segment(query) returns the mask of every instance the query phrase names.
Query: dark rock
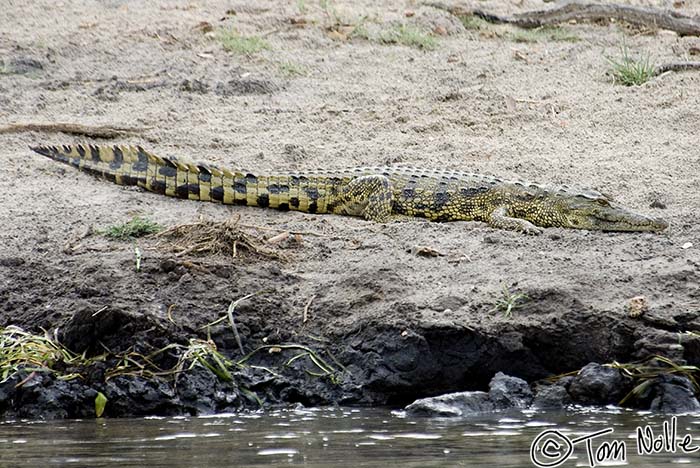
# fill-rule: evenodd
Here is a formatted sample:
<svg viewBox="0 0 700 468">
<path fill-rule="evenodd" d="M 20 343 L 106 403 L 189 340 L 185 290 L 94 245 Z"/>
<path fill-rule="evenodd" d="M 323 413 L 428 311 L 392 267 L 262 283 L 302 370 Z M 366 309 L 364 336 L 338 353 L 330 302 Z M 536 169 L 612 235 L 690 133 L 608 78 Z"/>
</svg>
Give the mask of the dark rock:
<svg viewBox="0 0 700 468">
<path fill-rule="evenodd" d="M 43 70 L 43 65 L 40 61 L 30 57 L 22 56 L 18 56 L 5 61 L 4 66 L 6 73 L 15 74 L 27 74 Z"/>
<path fill-rule="evenodd" d="M 6 408 L 2 408 L 5 415 L 13 415 L 20 418 L 49 420 L 56 419 L 94 417 L 95 413 L 94 400 L 98 392 L 77 380 L 67 381 L 56 379 L 50 374 L 21 372 L 16 375 L 17 382 L 25 382 L 13 390 L 11 399 L 5 401 Z"/>
<path fill-rule="evenodd" d="M 0 259 L 0 266 L 13 267 L 17 267 L 22 266 L 25 262 L 24 258 L 18 257 L 3 257 L 1 258 Z"/>
<path fill-rule="evenodd" d="M 693 385 L 687 377 L 672 375 L 660 375 L 652 385 L 650 392 L 652 399 L 649 409 L 652 411 L 664 413 L 684 413 L 700 411 L 700 403 L 694 393 Z"/>
<path fill-rule="evenodd" d="M 279 90 L 279 87 L 274 83 L 268 80 L 261 80 L 248 78 L 246 79 L 238 79 L 230 80 L 225 83 L 221 82 L 217 83 L 214 91 L 218 95 L 226 97 L 231 96 L 265 94 L 270 94 Z"/>
<path fill-rule="evenodd" d="M 578 374 L 571 383 L 569 389 L 569 393 L 574 402 L 583 404 L 598 405 L 615 404 L 619 402 L 630 389 L 630 382 L 623 377 L 617 369 L 601 365 L 597 363 L 590 363 L 581 369 Z"/>
<path fill-rule="evenodd" d="M 497 409 L 518 408 L 526 408 L 533 402 L 533 394 L 527 382 L 520 378 L 508 376 L 499 371 L 491 381 L 489 385 L 489 398 Z"/>
<path fill-rule="evenodd" d="M 124 417 L 150 415 L 159 415 L 163 416 L 178 415 L 182 413 L 180 402 L 171 386 L 166 382 L 156 378 L 149 379 L 138 376 L 119 376 L 108 381 L 103 392 L 108 400 L 105 410 L 105 414 L 111 417 Z"/>
<path fill-rule="evenodd" d="M 162 272 L 167 273 L 168 273 L 174 270 L 178 267 L 178 263 L 172 259 L 166 258 L 162 260 L 161 261 L 159 266 Z"/>
<path fill-rule="evenodd" d="M 574 376 L 567 376 L 560 378 L 556 383 L 556 385 L 564 388 L 568 391 L 572 382 L 576 379 L 575 378 Z"/>
<path fill-rule="evenodd" d="M 571 398 L 565 388 L 560 385 L 548 385 L 538 387 L 535 397 L 532 403 L 532 408 L 545 409 L 552 409 L 563 408 L 572 403 Z"/>
<path fill-rule="evenodd" d="M 237 403 L 241 404 L 238 390 L 234 384 L 221 382 L 217 376 L 207 369 L 199 366 L 194 367 L 178 376 L 175 388 L 180 401 L 186 411 L 193 415 L 211 414 L 219 411 L 220 407 L 224 407 L 230 410 Z"/>
<path fill-rule="evenodd" d="M 653 199 L 648 207 L 662 209 L 666 209 L 667 207 L 666 203 L 658 199 L 654 199 L 654 201 Z"/>
<path fill-rule="evenodd" d="M 205 94 L 209 91 L 210 87 L 207 83 L 202 81 L 198 79 L 191 80 L 185 79 L 178 85 L 178 89 L 181 91 L 197 93 L 201 94 Z"/>
<path fill-rule="evenodd" d="M 404 408 L 408 415 L 415 416 L 442 417 L 458 417 L 476 413 L 491 412 L 496 409 L 486 392 L 474 391 L 476 392 L 460 392 L 447 394 L 434 397 L 419 399 Z"/>
</svg>

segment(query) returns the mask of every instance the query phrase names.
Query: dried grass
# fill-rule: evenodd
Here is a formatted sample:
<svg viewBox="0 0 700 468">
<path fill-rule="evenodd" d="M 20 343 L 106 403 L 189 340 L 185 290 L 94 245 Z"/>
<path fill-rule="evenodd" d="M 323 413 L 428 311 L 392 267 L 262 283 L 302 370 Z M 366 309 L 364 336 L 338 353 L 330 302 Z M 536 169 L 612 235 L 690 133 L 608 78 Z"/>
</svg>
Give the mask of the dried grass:
<svg viewBox="0 0 700 468">
<path fill-rule="evenodd" d="M 261 236 L 255 233 L 255 228 L 243 226 L 239 223 L 240 215 L 221 222 L 210 220 L 201 220 L 197 222 L 177 225 L 167 229 L 154 236 L 160 239 L 159 247 L 174 251 L 176 256 L 193 255 L 219 255 L 237 258 L 245 254 L 250 254 L 260 257 L 281 260 L 286 260 L 285 256 L 275 248 L 266 247 L 267 241 Z"/>
</svg>

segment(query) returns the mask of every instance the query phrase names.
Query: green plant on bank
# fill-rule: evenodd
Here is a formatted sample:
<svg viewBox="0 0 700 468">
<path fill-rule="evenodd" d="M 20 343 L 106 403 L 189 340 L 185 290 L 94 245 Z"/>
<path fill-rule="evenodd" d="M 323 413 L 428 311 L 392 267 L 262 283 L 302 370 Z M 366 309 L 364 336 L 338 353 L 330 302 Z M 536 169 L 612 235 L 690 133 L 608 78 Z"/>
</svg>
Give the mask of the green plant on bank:
<svg viewBox="0 0 700 468">
<path fill-rule="evenodd" d="M 505 317 L 510 318 L 514 310 L 522 306 L 528 299 L 527 295 L 520 293 L 512 293 L 504 284 L 500 295 L 490 312 L 498 311 L 502 312 Z"/>
<path fill-rule="evenodd" d="M 611 66 L 609 72 L 613 78 L 613 82 L 628 86 L 638 86 L 643 84 L 650 80 L 655 75 L 655 66 L 650 63 L 649 54 L 640 59 L 635 59 L 630 55 L 627 47 L 623 45 L 621 48 L 621 58 L 617 59 L 606 57 Z"/>
<path fill-rule="evenodd" d="M 700 387 L 695 377 L 700 371 L 699 367 L 687 365 L 679 365 L 672 360 L 663 356 L 655 355 L 643 361 L 622 364 L 617 362 L 605 365 L 617 369 L 624 375 L 634 380 L 636 386 L 618 403 L 622 405 L 633 398 L 638 399 L 643 396 L 647 389 L 654 383 L 655 379 L 662 375 L 674 374 L 684 376 L 688 378 L 692 384 L 696 392 L 700 391 Z"/>
<path fill-rule="evenodd" d="M 578 36 L 564 28 L 551 26 L 543 26 L 538 28 L 528 29 L 518 29 L 508 34 L 507 37 L 514 42 L 527 43 L 531 43 L 544 41 L 561 42 L 576 42 L 580 40 Z"/>
<path fill-rule="evenodd" d="M 465 29 L 470 30 L 479 30 L 487 28 L 492 24 L 475 15 L 469 14 L 464 15 L 457 16 L 465 28 Z"/>
<path fill-rule="evenodd" d="M 242 36 L 236 29 L 230 29 L 226 30 L 222 29 L 216 35 L 217 40 L 221 43 L 223 48 L 228 51 L 243 55 L 251 55 L 266 49 L 271 49 L 270 45 L 263 39 L 257 36 Z"/>
<path fill-rule="evenodd" d="M 370 40 L 371 38 L 369 31 L 366 25 L 368 20 L 368 16 L 363 16 L 356 22 L 352 31 L 350 32 L 349 37 L 354 38 L 358 38 L 366 40 Z"/>
<path fill-rule="evenodd" d="M 389 30 L 381 32 L 378 38 L 379 42 L 390 44 L 399 44 L 426 50 L 433 50 L 438 47 L 438 42 L 436 38 L 420 29 L 414 26 L 406 24 L 402 24 L 394 27 Z"/>
<path fill-rule="evenodd" d="M 178 375 L 199 365 L 211 372 L 223 381 L 230 382 L 234 380 L 233 371 L 248 367 L 263 370 L 275 376 L 280 376 L 272 369 L 247 363 L 258 352 L 280 353 L 285 350 L 299 351 L 282 365 L 287 368 L 300 359 L 308 359 L 315 370 L 304 369 L 307 374 L 314 377 L 327 378 L 334 384 L 340 384 L 340 372 L 320 356 L 315 350 L 300 344 L 262 345 L 236 361 L 228 358 L 220 352 L 211 338 L 205 339 L 191 338 L 187 345 L 172 343 L 147 355 L 134 352 L 129 352 L 116 355 L 110 352 L 91 358 L 73 353 L 47 336 L 38 335 L 27 332 L 16 326 L 0 327 L 0 383 L 6 381 L 21 371 L 30 373 L 30 378 L 33 372 L 42 372 L 53 373 L 58 379 L 67 380 L 82 378 L 80 374 L 63 372 L 55 368 L 77 367 L 84 368 L 109 359 L 116 359 L 116 364 L 105 371 L 105 380 L 120 376 L 131 376 L 172 378 L 177 382 Z M 94 402 L 96 417 L 101 417 L 107 404 L 107 397 L 98 391 Z M 162 368 L 155 362 L 165 355 L 175 356 L 176 362 L 171 368 Z M 262 402 L 255 392 L 240 387 L 241 392 L 252 401 L 262 406 Z M 329 354 L 336 364 L 343 367 Z"/>
<path fill-rule="evenodd" d="M 289 76 L 305 76 L 308 74 L 308 70 L 303 66 L 289 61 L 285 61 L 287 62 L 282 62 L 278 64 L 279 69 L 282 74 Z"/>
<path fill-rule="evenodd" d="M 0 327 L 0 382 L 4 382 L 21 370 L 32 372 L 55 372 L 51 370 L 58 364 L 70 364 L 77 365 L 97 362 L 101 357 L 90 359 L 73 353 L 53 340 L 45 334 L 44 336 L 27 332 L 16 326 Z M 74 373 L 61 374 L 57 372 L 57 378 L 64 380 L 71 380 L 80 376 Z"/>
<path fill-rule="evenodd" d="M 126 240 L 145 236 L 147 235 L 156 233 L 162 230 L 162 226 L 146 218 L 139 217 L 137 216 L 126 222 L 121 224 L 117 224 L 98 231 L 101 234 L 111 239 L 118 240 Z"/>
</svg>

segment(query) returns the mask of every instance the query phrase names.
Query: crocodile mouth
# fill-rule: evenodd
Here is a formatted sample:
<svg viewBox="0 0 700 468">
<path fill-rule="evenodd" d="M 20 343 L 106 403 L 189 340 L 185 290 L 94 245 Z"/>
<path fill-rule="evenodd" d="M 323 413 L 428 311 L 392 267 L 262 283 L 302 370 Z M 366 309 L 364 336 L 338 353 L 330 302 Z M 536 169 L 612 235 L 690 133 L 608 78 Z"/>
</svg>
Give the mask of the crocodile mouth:
<svg viewBox="0 0 700 468">
<path fill-rule="evenodd" d="M 569 220 L 572 227 L 582 229 L 609 231 L 655 232 L 662 231 L 668 228 L 668 224 L 665 220 L 623 210 L 618 208 L 606 210 L 599 210 L 588 215 L 583 223 L 580 222 L 574 218 Z"/>
</svg>

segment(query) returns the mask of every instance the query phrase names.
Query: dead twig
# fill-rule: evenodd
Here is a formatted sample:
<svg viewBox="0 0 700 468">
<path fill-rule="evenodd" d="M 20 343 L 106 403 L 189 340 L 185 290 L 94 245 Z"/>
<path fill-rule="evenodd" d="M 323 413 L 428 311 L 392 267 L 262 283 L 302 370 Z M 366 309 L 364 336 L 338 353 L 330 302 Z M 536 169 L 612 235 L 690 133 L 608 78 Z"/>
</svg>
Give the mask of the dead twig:
<svg viewBox="0 0 700 468">
<path fill-rule="evenodd" d="M 500 24 L 509 24 L 528 29 L 568 22 L 574 20 L 607 20 L 612 18 L 635 25 L 650 28 L 664 29 L 674 31 L 682 36 L 700 36 L 700 17 L 692 17 L 673 11 L 627 5 L 613 4 L 605 4 L 581 0 L 571 0 L 551 9 L 531 11 L 511 16 L 504 16 L 478 10 L 470 10 L 462 7 L 446 5 L 440 2 L 428 2 L 426 5 L 447 11 L 457 16 L 465 16 L 472 15 L 491 23 Z"/>
<path fill-rule="evenodd" d="M 308 313 L 310 306 L 312 302 L 316 297 L 316 295 L 312 295 L 305 305 L 304 309 L 303 310 L 303 318 L 302 323 L 306 323 L 308 319 Z"/>
<path fill-rule="evenodd" d="M 122 127 L 112 126 L 94 126 L 71 123 L 40 124 L 34 123 L 17 123 L 8 125 L 4 127 L 0 127 L 0 134 L 9 133 L 17 133 L 33 131 L 56 133 L 63 133 L 94 138 L 101 138 L 108 139 L 139 134 L 146 130 L 145 128 Z"/>
</svg>

